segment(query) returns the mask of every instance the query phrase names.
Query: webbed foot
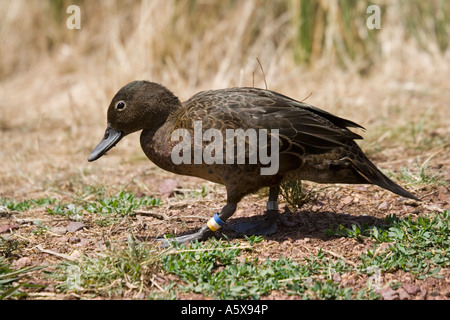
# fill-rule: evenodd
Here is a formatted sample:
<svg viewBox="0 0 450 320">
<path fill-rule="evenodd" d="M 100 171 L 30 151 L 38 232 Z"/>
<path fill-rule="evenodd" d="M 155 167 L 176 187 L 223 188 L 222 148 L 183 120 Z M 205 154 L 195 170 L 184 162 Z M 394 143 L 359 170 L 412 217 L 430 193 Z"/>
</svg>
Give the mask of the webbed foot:
<svg viewBox="0 0 450 320">
<path fill-rule="evenodd" d="M 172 245 L 173 244 L 182 244 L 197 241 L 202 241 L 206 240 L 214 235 L 214 232 L 207 227 L 205 224 L 200 230 L 194 233 L 177 237 L 173 238 L 159 238 L 155 240 L 161 242 L 161 247 L 168 247 Z"/>
<path fill-rule="evenodd" d="M 274 234 L 277 230 L 278 226 L 277 225 L 277 221 L 279 217 L 279 213 L 278 210 L 269 210 L 265 212 L 265 215 L 256 220 L 249 221 L 232 224 L 226 227 L 226 228 L 235 232 L 239 235 L 269 235 Z"/>
</svg>

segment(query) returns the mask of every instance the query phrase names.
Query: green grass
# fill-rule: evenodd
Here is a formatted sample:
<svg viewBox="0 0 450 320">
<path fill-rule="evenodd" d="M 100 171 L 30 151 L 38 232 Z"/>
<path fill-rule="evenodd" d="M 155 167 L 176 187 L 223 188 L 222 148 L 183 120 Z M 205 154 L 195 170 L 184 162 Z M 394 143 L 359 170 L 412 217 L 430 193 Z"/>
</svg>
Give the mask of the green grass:
<svg viewBox="0 0 450 320">
<path fill-rule="evenodd" d="M 80 217 L 83 213 L 83 207 L 75 204 L 73 203 L 66 204 L 62 203 L 60 203 L 53 207 L 46 207 L 47 212 L 51 215 L 57 215 L 66 216 L 70 218 L 72 220 L 79 220 Z"/>
<path fill-rule="evenodd" d="M 94 193 L 99 197 L 93 201 L 87 201 L 83 199 L 90 195 L 87 190 L 82 197 L 75 197 L 73 202 L 67 202 L 51 198 L 29 199 L 17 202 L 13 200 L 4 198 L 0 198 L 0 206 L 6 207 L 8 210 L 20 212 L 29 210 L 40 207 L 45 207 L 49 215 L 56 215 L 65 216 L 72 220 L 80 220 L 85 212 L 91 213 L 99 216 L 96 222 L 103 226 L 109 225 L 117 222 L 126 216 L 134 216 L 134 210 L 144 207 L 152 207 L 162 205 L 161 199 L 149 196 L 145 196 L 138 198 L 135 194 L 123 191 L 113 196 L 104 196 L 103 189 Z"/>
<path fill-rule="evenodd" d="M 116 214 L 124 216 L 129 215 L 134 215 L 133 211 L 143 206 L 147 207 L 160 206 L 161 204 L 161 199 L 147 196 L 144 196 L 138 199 L 134 194 L 122 191 L 115 196 L 103 198 L 89 204 L 85 208 L 86 212 L 95 213 L 103 215 L 108 214 Z"/>
<path fill-rule="evenodd" d="M 283 291 L 290 295 L 299 295 L 305 299 L 377 299 L 377 293 L 363 289 L 356 292 L 351 288 L 343 287 L 331 279 L 333 274 L 348 271 L 350 267 L 341 260 L 330 259 L 321 251 L 305 259 L 306 263 L 300 264 L 287 258 L 280 257 L 275 260 L 266 259 L 261 261 L 257 258 L 243 257 L 243 253 L 254 250 L 254 245 L 263 239 L 256 237 L 248 238 L 248 245 L 226 241 L 211 240 L 205 243 L 194 243 L 188 246 L 177 246 L 171 251 L 162 251 L 149 244 L 137 244 L 130 236 L 128 248 L 118 250 L 117 248 L 102 252 L 92 258 L 85 256 L 81 262 L 63 262 L 49 276 L 58 281 L 57 289 L 63 292 L 75 292 L 79 294 L 90 294 L 106 296 L 121 295 L 130 288 L 134 288 L 134 295 L 139 294 L 145 288 L 151 287 L 154 275 L 163 273 L 176 275 L 180 280 L 157 290 L 147 291 L 147 298 L 176 298 L 177 293 L 192 292 L 219 299 L 258 299 L 276 290 Z"/>
<path fill-rule="evenodd" d="M 21 268 L 16 270 L 12 269 L 10 264 L 4 257 L 0 256 L 0 300 L 15 298 L 26 295 L 26 293 L 21 292 L 21 288 L 25 286 L 31 286 L 24 281 L 20 282 L 26 275 L 28 273 L 35 270 L 41 269 L 43 267 L 37 267 Z"/>
<path fill-rule="evenodd" d="M 96 214 L 102 216 L 95 221 L 102 226 L 113 224 L 121 220 L 126 216 L 134 216 L 134 210 L 144 207 L 150 207 L 159 206 L 162 204 L 161 199 L 148 196 L 144 196 L 138 199 L 134 194 L 122 191 L 115 196 L 103 198 L 91 203 L 87 204 L 84 208 L 87 212 Z"/>
<path fill-rule="evenodd" d="M 335 230 L 331 229 L 327 231 L 328 235 L 349 237 L 357 239 L 368 238 L 375 242 L 372 250 L 368 250 L 361 255 L 361 259 L 360 272 L 369 273 L 373 270 L 380 270 L 384 272 L 394 272 L 398 270 L 409 272 L 415 275 L 420 279 L 432 276 L 439 277 L 439 272 L 441 268 L 450 266 L 450 211 L 447 210 L 442 213 L 431 214 L 426 217 L 419 217 L 414 221 L 410 216 L 406 219 L 399 219 L 393 215 L 385 219 L 385 225 L 380 227 L 364 225 L 361 227 L 354 225 L 350 228 L 346 228 L 341 225 Z M 388 246 L 381 246 L 384 242 Z"/>
<path fill-rule="evenodd" d="M 20 212 L 43 206 L 50 205 L 56 203 L 57 200 L 52 198 L 41 198 L 36 200 L 34 199 L 29 199 L 22 201 L 15 202 L 13 199 L 0 198 L 0 205 L 7 208 L 8 210 L 13 211 Z"/>
<path fill-rule="evenodd" d="M 275 260 L 266 259 L 261 261 L 257 258 L 251 257 L 242 258 L 242 253 L 250 248 L 235 243 L 212 240 L 205 244 L 196 243 L 186 247 L 177 247 L 176 254 L 168 254 L 163 256 L 163 266 L 166 272 L 177 275 L 184 283 L 176 289 L 181 292 L 194 292 L 218 299 L 257 299 L 270 294 L 273 290 L 282 291 L 289 295 L 299 295 L 305 299 L 329 299 L 376 298 L 376 294 L 365 290 L 354 292 L 352 288 L 345 288 L 332 280 L 332 274 L 348 271 L 348 267 L 342 260 L 334 261 L 325 256 L 322 250 L 306 259 L 306 263 L 300 264 L 288 258 L 280 257 Z M 250 239 L 250 243 L 256 243 Z"/>
</svg>

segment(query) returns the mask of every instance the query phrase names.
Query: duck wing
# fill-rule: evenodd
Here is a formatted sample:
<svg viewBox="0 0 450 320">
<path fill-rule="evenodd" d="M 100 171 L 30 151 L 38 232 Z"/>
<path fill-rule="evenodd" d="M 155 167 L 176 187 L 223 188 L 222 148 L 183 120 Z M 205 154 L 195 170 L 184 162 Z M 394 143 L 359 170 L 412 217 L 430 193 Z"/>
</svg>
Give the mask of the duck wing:
<svg viewBox="0 0 450 320">
<path fill-rule="evenodd" d="M 177 118 L 182 120 L 177 123 L 177 128 L 192 128 L 194 121 L 202 121 L 203 128 L 215 128 L 220 130 L 229 129 L 241 129 L 246 130 L 250 128 L 272 130 L 277 128 L 281 140 L 280 151 L 289 150 L 294 146 L 310 154 L 319 154 L 328 152 L 339 146 L 345 146 L 347 142 L 356 139 L 362 139 L 362 137 L 347 128 L 351 127 L 364 128 L 354 122 L 338 117 L 311 105 L 297 101 L 288 97 L 272 91 L 254 88 L 232 88 L 226 89 L 200 92 L 184 103 L 185 116 Z"/>
<path fill-rule="evenodd" d="M 278 129 L 279 147 L 279 174 L 283 176 L 289 172 L 297 172 L 301 174 L 303 170 L 320 170 L 323 176 L 320 183 L 364 183 L 375 184 L 402 196 L 418 200 L 417 198 L 396 184 L 379 171 L 376 167 L 364 154 L 354 140 L 363 138 L 348 128 L 364 128 L 356 123 L 336 116 L 323 110 L 272 91 L 254 88 L 234 88 L 228 89 L 200 92 L 184 103 L 183 116 L 178 118 L 177 127 L 188 129 L 193 128 L 194 121 L 201 121 L 203 125 L 203 130 L 211 128 L 219 129 L 223 132 L 227 129 L 264 129 L 269 130 Z M 318 162 L 318 166 L 303 165 L 311 159 Z M 266 148 L 270 148 L 270 138 Z M 248 143 L 245 150 L 248 151 Z M 307 179 L 314 181 L 318 179 Z"/>
</svg>

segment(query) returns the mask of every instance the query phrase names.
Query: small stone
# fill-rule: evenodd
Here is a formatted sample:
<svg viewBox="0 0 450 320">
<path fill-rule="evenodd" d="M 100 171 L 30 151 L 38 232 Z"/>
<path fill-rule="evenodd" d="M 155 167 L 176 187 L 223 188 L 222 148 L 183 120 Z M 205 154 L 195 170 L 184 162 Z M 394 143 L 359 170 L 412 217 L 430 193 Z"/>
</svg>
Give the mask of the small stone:
<svg viewBox="0 0 450 320">
<path fill-rule="evenodd" d="M 414 284 L 410 284 L 406 283 L 407 284 L 403 284 L 402 287 L 408 294 L 412 295 L 416 295 L 420 290 L 419 286 L 418 286 Z"/>
<path fill-rule="evenodd" d="M 400 300 L 410 300 L 411 298 L 411 297 L 403 288 L 399 288 L 397 291 Z"/>
<path fill-rule="evenodd" d="M 166 179 L 160 184 L 159 189 L 159 191 L 163 197 L 169 198 L 174 196 L 176 189 L 181 187 L 179 181 L 174 179 Z"/>
<path fill-rule="evenodd" d="M 438 190 L 439 190 L 438 200 L 441 201 L 448 203 L 450 203 L 450 190 L 447 188 L 443 186 L 440 186 Z"/>
<path fill-rule="evenodd" d="M 59 235 L 64 235 L 67 231 L 68 230 L 64 227 L 55 227 L 51 229 L 51 232 L 56 234 Z"/>
<path fill-rule="evenodd" d="M 0 228 L 0 233 L 5 233 L 15 229 L 18 229 L 19 227 L 18 225 L 12 224 L 9 224 L 5 225 L 1 225 Z"/>
<path fill-rule="evenodd" d="M 348 196 L 344 197 L 341 201 L 343 203 L 347 205 L 348 204 L 352 203 L 354 199 L 352 196 Z"/>
<path fill-rule="evenodd" d="M 450 298 L 450 286 L 448 286 L 444 287 L 441 291 L 441 295 L 446 297 L 449 298 Z"/>
<path fill-rule="evenodd" d="M 389 203 L 385 201 L 383 202 L 378 206 L 378 210 L 387 210 L 389 206 L 388 204 Z"/>
<path fill-rule="evenodd" d="M 14 267 L 19 269 L 22 268 L 33 265 L 32 264 L 32 260 L 28 257 L 22 257 L 20 258 L 14 262 L 13 261 L 13 265 Z"/>
<path fill-rule="evenodd" d="M 380 288 L 379 292 L 383 299 L 386 300 L 396 300 L 399 298 L 397 292 L 390 287 L 385 287 L 381 289 Z"/>
<path fill-rule="evenodd" d="M 424 287 L 423 286 L 418 294 L 419 299 L 423 300 L 426 299 L 428 292 L 426 288 Z"/>
<path fill-rule="evenodd" d="M 68 242 L 74 244 L 74 243 L 78 243 L 82 240 L 80 238 L 76 237 L 72 237 L 70 238 L 69 238 Z"/>
<path fill-rule="evenodd" d="M 60 236 L 62 237 L 55 238 L 55 241 L 62 243 L 65 243 L 69 241 L 69 238 L 66 236 Z"/>
<path fill-rule="evenodd" d="M 76 259 L 80 259 L 81 257 L 81 255 L 79 251 L 78 250 L 74 250 L 70 255 L 71 258 Z"/>
<path fill-rule="evenodd" d="M 75 232 L 80 230 L 88 226 L 81 222 L 70 222 L 66 229 L 69 232 Z"/>
<path fill-rule="evenodd" d="M 339 273 L 335 273 L 333 276 L 333 281 L 336 283 L 340 283 L 342 281 L 341 277 Z"/>
</svg>

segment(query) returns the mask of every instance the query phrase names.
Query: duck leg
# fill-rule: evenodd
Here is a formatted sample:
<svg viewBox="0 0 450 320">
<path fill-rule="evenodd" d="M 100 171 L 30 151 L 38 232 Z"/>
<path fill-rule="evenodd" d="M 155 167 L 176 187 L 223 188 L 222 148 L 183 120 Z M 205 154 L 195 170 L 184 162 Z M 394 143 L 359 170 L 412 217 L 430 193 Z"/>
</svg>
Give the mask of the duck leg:
<svg viewBox="0 0 450 320">
<path fill-rule="evenodd" d="M 267 209 L 263 217 L 256 220 L 234 224 L 228 228 L 234 231 L 240 235 L 271 235 L 277 231 L 277 221 L 279 217 L 278 204 L 278 197 L 280 189 L 279 185 L 269 188 L 269 198 L 267 204 Z"/>
<path fill-rule="evenodd" d="M 280 185 L 269 188 L 269 198 L 267 204 L 267 209 L 263 217 L 257 220 L 233 224 L 226 228 L 233 231 L 240 235 L 269 235 L 275 233 L 277 230 L 277 221 L 279 217 L 278 206 L 278 197 L 280 190 Z M 225 225 L 225 223 L 235 212 L 238 203 L 228 202 L 222 209 L 220 213 L 216 214 L 198 231 L 194 233 L 169 239 L 157 239 L 162 242 L 162 246 L 168 246 L 172 243 L 182 244 L 198 240 L 199 241 L 205 240 L 213 236 L 215 232 Z"/>
<path fill-rule="evenodd" d="M 222 209 L 220 213 L 216 214 L 198 231 L 194 233 L 169 239 L 156 239 L 162 242 L 162 246 L 168 247 L 171 243 L 176 243 L 181 244 L 190 242 L 198 240 L 199 241 L 205 240 L 213 236 L 216 231 L 225 225 L 225 221 L 231 216 L 233 215 L 236 209 L 237 205 L 236 203 L 227 203 Z"/>
</svg>

